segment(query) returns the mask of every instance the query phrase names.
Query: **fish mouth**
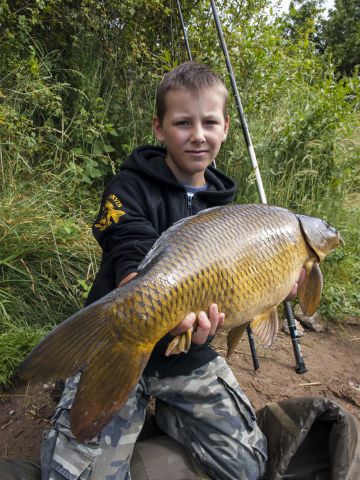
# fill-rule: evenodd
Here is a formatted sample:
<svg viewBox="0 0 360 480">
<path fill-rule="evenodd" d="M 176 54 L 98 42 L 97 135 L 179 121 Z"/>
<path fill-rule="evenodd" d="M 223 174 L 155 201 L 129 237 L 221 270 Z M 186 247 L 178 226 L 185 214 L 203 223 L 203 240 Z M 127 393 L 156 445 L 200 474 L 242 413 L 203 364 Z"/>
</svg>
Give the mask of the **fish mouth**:
<svg viewBox="0 0 360 480">
<path fill-rule="evenodd" d="M 339 245 L 342 247 L 346 246 L 345 245 L 345 242 L 342 236 L 339 231 L 335 228 L 329 225 L 325 222 L 325 223 L 329 229 L 333 233 L 334 237 L 334 244 L 335 244 L 334 248 Z"/>
</svg>

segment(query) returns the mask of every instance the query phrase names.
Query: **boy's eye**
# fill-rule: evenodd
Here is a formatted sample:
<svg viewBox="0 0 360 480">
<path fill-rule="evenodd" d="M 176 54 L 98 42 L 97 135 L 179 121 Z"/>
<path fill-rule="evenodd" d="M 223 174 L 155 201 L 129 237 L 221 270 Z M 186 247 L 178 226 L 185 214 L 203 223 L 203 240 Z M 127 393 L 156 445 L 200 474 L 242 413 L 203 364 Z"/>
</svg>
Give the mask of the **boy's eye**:
<svg viewBox="0 0 360 480">
<path fill-rule="evenodd" d="M 208 119 L 210 120 L 206 120 L 205 123 L 207 125 L 217 125 L 218 123 L 218 121 L 213 119 Z"/>
<path fill-rule="evenodd" d="M 189 121 L 185 120 L 182 120 L 178 121 L 174 124 L 177 126 L 187 126 L 189 125 Z"/>
</svg>

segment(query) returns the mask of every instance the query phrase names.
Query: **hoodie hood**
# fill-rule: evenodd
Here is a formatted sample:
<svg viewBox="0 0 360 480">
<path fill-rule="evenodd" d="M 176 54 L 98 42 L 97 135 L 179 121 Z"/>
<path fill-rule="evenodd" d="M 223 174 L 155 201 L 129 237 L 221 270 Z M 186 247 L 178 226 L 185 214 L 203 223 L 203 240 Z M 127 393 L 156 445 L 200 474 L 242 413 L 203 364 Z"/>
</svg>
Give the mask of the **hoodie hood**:
<svg viewBox="0 0 360 480">
<path fill-rule="evenodd" d="M 120 171 L 128 170 L 132 170 L 158 183 L 165 184 L 173 188 L 185 191 L 185 187 L 175 177 L 165 161 L 167 152 L 165 148 L 154 146 L 143 146 L 134 150 L 120 167 Z M 218 205 L 228 203 L 234 199 L 237 186 L 234 180 L 224 174 L 212 166 L 205 170 L 205 178 L 209 186 L 207 190 L 196 194 L 202 196 Z"/>
</svg>

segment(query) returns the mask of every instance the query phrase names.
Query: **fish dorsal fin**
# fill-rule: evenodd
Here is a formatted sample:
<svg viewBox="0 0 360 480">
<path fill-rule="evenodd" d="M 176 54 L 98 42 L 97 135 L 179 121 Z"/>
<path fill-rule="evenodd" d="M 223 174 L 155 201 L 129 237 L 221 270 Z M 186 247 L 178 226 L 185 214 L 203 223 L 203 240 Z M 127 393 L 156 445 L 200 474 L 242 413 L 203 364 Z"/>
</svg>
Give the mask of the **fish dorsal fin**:
<svg viewBox="0 0 360 480">
<path fill-rule="evenodd" d="M 314 261 L 311 266 L 305 265 L 306 271 L 306 276 L 304 281 L 298 289 L 298 296 L 301 308 L 304 314 L 308 316 L 313 316 L 319 304 L 323 283 L 323 279 L 321 271 L 318 262 Z"/>
<path fill-rule="evenodd" d="M 254 319 L 251 323 L 251 327 L 254 333 L 259 339 L 264 348 L 268 348 L 273 342 L 277 334 L 279 327 L 279 322 L 277 308 L 273 306 L 272 308 L 258 315 Z"/>
<path fill-rule="evenodd" d="M 228 332 L 227 341 L 227 345 L 228 349 L 227 351 L 227 355 L 228 359 L 231 356 L 235 349 L 238 343 L 246 330 L 247 324 L 244 324 L 233 328 Z"/>
<path fill-rule="evenodd" d="M 224 207 L 215 206 L 201 211 L 194 215 L 187 217 L 181 219 L 176 222 L 170 227 L 162 233 L 160 237 L 156 240 L 154 244 L 147 254 L 138 267 L 138 271 L 144 272 L 144 270 L 148 270 L 153 264 L 157 262 L 160 256 L 164 253 L 166 248 L 169 246 L 169 242 L 173 236 L 177 234 L 179 229 L 184 225 L 192 221 L 194 217 L 206 216 L 211 212 L 220 209 Z"/>
</svg>

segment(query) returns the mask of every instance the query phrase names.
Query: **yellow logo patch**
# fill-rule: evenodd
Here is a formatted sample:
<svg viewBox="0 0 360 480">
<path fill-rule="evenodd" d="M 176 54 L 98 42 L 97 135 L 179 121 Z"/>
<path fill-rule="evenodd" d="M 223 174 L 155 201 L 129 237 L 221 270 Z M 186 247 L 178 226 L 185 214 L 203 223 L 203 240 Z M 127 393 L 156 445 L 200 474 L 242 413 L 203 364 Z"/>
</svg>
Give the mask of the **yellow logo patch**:
<svg viewBox="0 0 360 480">
<path fill-rule="evenodd" d="M 107 197 L 103 210 L 102 216 L 98 223 L 95 224 L 95 227 L 102 231 L 103 231 L 107 228 L 113 224 L 118 222 L 121 216 L 125 215 L 125 211 L 122 210 L 122 205 L 121 201 L 117 198 L 115 194 L 112 194 Z"/>
</svg>

